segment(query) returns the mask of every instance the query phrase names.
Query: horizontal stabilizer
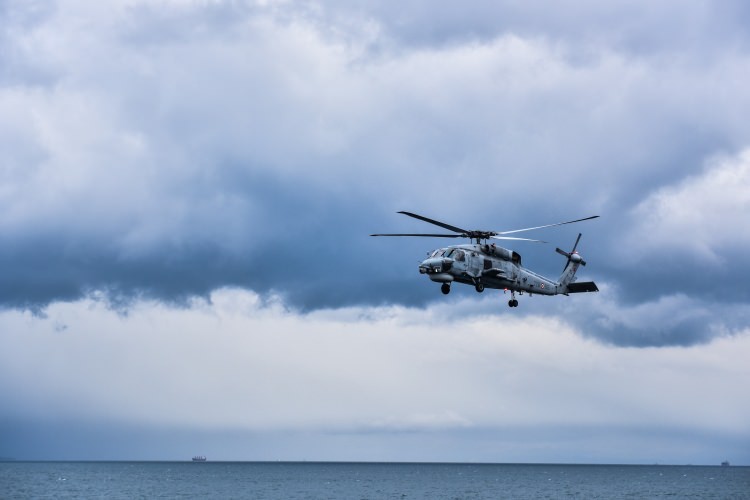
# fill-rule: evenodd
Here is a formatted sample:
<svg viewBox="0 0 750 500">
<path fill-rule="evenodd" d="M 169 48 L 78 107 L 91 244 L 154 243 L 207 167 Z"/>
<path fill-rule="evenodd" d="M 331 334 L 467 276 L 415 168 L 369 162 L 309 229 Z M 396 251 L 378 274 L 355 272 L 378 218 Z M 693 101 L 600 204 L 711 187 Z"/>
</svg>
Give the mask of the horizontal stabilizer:
<svg viewBox="0 0 750 500">
<path fill-rule="evenodd" d="M 599 290 L 594 282 L 575 282 L 568 284 L 568 293 L 598 292 Z"/>
</svg>

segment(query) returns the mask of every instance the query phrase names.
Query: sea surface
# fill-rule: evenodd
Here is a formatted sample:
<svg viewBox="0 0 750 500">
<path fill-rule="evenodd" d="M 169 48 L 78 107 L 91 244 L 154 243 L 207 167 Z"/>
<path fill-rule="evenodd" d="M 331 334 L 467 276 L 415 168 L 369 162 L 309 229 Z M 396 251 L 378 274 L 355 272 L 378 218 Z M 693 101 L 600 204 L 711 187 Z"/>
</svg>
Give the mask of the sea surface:
<svg viewBox="0 0 750 500">
<path fill-rule="evenodd" d="M 0 467 L 0 498 L 232 498 L 277 499 L 542 499 L 569 498 L 634 499 L 649 498 L 700 499 L 750 499 L 750 467 L 668 466 L 463 464 L 262 462 L 1 462 Z"/>
</svg>

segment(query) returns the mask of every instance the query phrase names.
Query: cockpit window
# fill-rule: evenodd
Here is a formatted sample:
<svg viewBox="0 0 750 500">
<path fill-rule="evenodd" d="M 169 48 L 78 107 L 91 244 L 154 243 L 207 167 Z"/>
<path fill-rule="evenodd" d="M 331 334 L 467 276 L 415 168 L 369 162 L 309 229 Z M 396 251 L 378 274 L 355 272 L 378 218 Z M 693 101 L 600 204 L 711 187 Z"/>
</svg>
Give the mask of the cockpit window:
<svg viewBox="0 0 750 500">
<path fill-rule="evenodd" d="M 448 258 L 449 258 L 454 254 L 455 250 L 456 249 L 450 249 L 446 255 L 444 256 Z"/>
<path fill-rule="evenodd" d="M 465 253 L 461 250 L 457 250 L 454 257 L 456 261 L 465 261 Z"/>
<path fill-rule="evenodd" d="M 438 249 L 434 251 L 430 256 L 432 258 L 440 256 L 444 253 L 444 249 Z"/>
</svg>

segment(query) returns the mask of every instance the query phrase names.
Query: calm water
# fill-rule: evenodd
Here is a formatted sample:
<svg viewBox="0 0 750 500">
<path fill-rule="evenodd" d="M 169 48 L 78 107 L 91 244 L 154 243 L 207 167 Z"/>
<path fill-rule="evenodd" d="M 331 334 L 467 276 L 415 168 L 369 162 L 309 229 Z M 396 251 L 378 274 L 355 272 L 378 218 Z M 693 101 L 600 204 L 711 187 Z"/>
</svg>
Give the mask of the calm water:
<svg viewBox="0 0 750 500">
<path fill-rule="evenodd" d="M 0 462 L 0 498 L 180 498 L 335 499 L 425 498 L 434 499 L 497 499 L 582 498 L 633 499 L 646 498 L 705 499 L 750 499 L 750 467 L 540 465 L 410 464 L 329 463 L 129 462 Z"/>
</svg>

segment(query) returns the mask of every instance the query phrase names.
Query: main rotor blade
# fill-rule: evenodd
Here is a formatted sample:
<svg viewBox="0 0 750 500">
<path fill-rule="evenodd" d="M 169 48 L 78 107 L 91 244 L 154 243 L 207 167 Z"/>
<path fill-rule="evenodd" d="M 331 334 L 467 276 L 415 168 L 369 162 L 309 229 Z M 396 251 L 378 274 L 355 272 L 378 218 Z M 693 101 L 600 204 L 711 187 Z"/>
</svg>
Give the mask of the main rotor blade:
<svg viewBox="0 0 750 500">
<path fill-rule="evenodd" d="M 456 238 L 461 238 L 466 236 L 460 234 L 372 234 L 369 236 L 395 236 L 400 237 L 404 236 L 411 237 L 433 237 Z"/>
<path fill-rule="evenodd" d="M 490 238 L 500 240 L 507 240 L 524 241 L 535 242 L 544 243 L 548 243 L 547 241 L 531 239 L 526 238 L 514 237 L 492 236 L 490 236 Z"/>
<path fill-rule="evenodd" d="M 564 222 L 552 224 L 533 227 L 514 230 L 509 231 L 497 232 L 497 234 L 502 235 L 509 234 L 526 231 L 537 229 L 550 227 L 568 224 L 579 222 L 596 218 L 600 217 L 598 216 L 592 216 L 585 218 Z"/>
<path fill-rule="evenodd" d="M 416 214 L 409 212 L 403 211 L 399 211 L 399 213 L 421 220 L 455 232 L 465 234 L 470 233 L 470 231 L 454 226 L 435 220 Z"/>
</svg>

